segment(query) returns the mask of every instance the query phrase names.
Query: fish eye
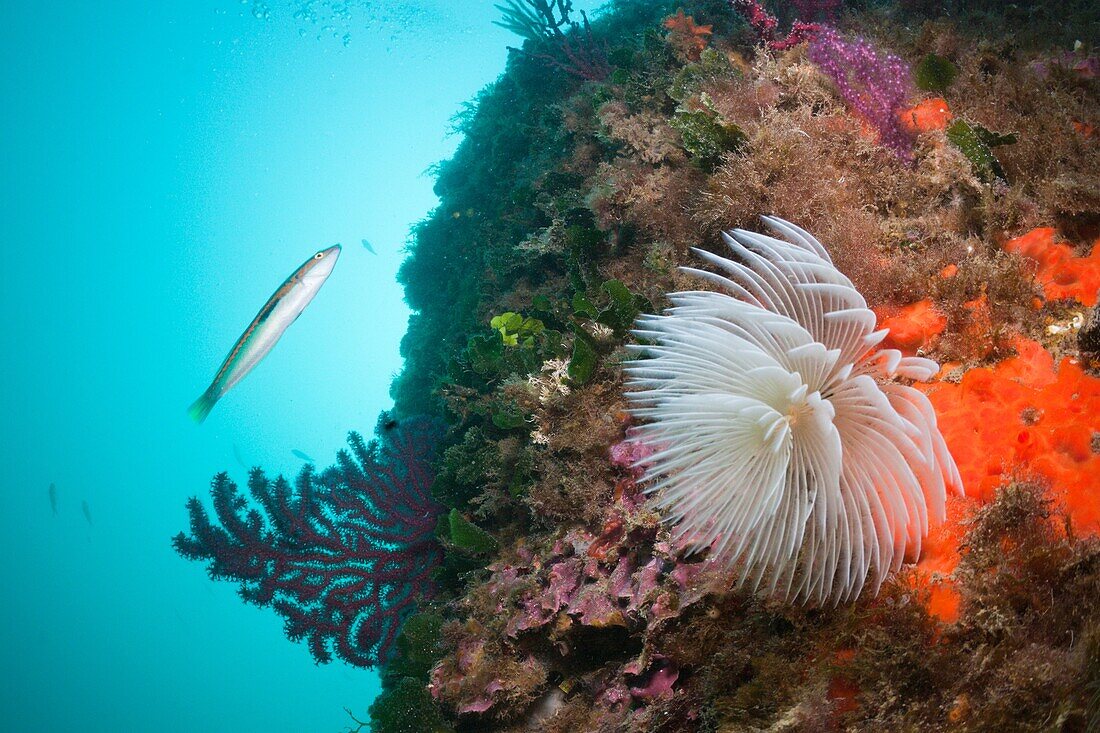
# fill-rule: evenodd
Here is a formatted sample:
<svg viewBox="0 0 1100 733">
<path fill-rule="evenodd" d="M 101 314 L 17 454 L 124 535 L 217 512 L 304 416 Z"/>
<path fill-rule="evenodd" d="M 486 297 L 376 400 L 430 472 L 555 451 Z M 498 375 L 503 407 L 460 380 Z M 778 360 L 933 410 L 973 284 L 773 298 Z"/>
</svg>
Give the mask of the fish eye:
<svg viewBox="0 0 1100 733">
<path fill-rule="evenodd" d="M 323 258 L 324 254 L 323 252 L 317 252 L 314 257 L 314 259 L 319 259 Z"/>
</svg>

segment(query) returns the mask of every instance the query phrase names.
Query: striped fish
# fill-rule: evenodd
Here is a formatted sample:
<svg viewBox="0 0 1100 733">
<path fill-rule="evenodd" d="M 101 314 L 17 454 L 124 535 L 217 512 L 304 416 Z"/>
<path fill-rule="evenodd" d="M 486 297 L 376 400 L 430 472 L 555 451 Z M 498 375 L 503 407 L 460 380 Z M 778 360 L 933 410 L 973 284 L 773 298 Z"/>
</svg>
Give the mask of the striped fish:
<svg viewBox="0 0 1100 733">
<path fill-rule="evenodd" d="M 196 422 L 203 422 L 218 400 L 250 372 L 272 349 L 285 331 L 298 317 L 313 299 L 332 271 L 341 251 L 339 244 L 314 254 L 287 279 L 269 299 L 230 351 L 207 390 L 191 405 L 188 412 Z"/>
</svg>

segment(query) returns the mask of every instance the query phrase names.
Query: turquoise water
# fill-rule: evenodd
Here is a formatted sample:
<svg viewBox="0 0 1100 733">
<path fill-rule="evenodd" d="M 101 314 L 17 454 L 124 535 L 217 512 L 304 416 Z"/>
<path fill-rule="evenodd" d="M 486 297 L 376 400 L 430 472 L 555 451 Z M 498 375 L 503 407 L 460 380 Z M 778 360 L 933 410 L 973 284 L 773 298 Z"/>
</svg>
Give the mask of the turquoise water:
<svg viewBox="0 0 1100 733">
<path fill-rule="evenodd" d="M 349 428 L 369 431 L 384 408 L 408 314 L 394 278 L 409 227 L 433 208 L 429 167 L 455 149 L 449 119 L 503 68 L 510 34 L 494 25 L 494 2 L 221 2 L 8 3 L 0 36 L 0 156 L 0 235 L 6 259 L 0 298 L 4 319 L 4 509 L 0 540 L 6 596 L 0 639 L 5 673 L 0 695 L 0 729 L 15 731 L 337 731 L 347 726 L 346 705 L 362 718 L 378 687 L 375 674 L 336 663 L 318 668 L 304 646 L 287 642 L 276 614 L 240 603 L 231 584 L 208 582 L 202 567 L 175 556 L 169 538 L 186 526 L 185 499 L 206 493 L 212 474 L 223 469 L 243 480 L 246 464 L 294 474 L 302 464 L 293 449 L 329 464 Z M 331 279 L 269 357 L 197 427 L 185 415 L 237 337 L 274 289 L 314 250 L 338 242 L 345 248 Z M 57 514 L 51 511 L 49 484 L 57 486 Z"/>
</svg>

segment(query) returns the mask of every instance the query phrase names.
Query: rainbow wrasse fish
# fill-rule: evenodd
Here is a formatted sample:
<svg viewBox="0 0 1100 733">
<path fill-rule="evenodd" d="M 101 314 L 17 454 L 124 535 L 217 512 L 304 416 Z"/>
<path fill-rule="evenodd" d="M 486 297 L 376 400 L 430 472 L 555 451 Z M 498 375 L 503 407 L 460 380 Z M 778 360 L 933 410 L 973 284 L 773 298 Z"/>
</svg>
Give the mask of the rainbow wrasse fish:
<svg viewBox="0 0 1100 733">
<path fill-rule="evenodd" d="M 238 340 L 222 364 L 209 387 L 189 408 L 189 415 L 200 424 L 208 415 L 217 401 L 248 374 L 272 349 L 285 331 L 298 317 L 312 300 L 331 273 L 342 248 L 337 244 L 314 254 L 289 277 L 269 299 Z"/>
</svg>

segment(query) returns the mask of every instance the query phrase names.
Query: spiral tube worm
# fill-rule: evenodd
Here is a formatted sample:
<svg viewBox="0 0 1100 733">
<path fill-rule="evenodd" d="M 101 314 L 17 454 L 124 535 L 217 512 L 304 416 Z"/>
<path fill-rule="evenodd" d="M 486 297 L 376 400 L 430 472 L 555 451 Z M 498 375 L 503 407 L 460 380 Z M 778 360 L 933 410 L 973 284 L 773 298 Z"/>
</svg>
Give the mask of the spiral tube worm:
<svg viewBox="0 0 1100 733">
<path fill-rule="evenodd" d="M 719 290 L 671 293 L 672 306 L 661 315 L 644 315 L 636 322 L 637 358 L 626 366 L 633 415 L 644 420 L 632 438 L 657 448 L 645 461 L 644 477 L 680 541 L 711 548 L 711 558 L 736 569 L 736 584 L 793 602 L 824 605 L 854 600 L 869 581 L 873 592 L 908 557 L 915 558 L 931 523 L 943 522 L 947 490 L 962 491 L 959 473 L 939 431 L 930 401 L 903 380 L 928 380 L 939 370 L 935 361 L 877 347 L 888 331 L 875 329 L 876 317 L 849 279 L 836 269 L 823 245 L 803 229 L 776 217 L 763 217 L 766 226 L 783 240 L 739 229 L 723 236 L 736 260 L 693 250 L 719 272 L 684 267 Z"/>
</svg>

